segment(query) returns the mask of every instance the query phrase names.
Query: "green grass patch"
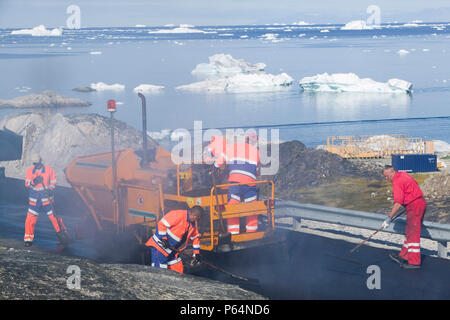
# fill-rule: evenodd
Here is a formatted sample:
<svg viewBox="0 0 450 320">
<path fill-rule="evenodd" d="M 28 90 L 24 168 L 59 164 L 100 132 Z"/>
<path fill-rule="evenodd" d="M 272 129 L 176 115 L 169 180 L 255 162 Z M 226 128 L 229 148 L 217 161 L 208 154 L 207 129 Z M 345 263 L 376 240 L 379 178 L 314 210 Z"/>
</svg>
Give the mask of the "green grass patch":
<svg viewBox="0 0 450 320">
<path fill-rule="evenodd" d="M 347 209 L 366 211 L 374 211 L 381 208 L 390 208 L 392 205 L 392 200 L 388 200 L 388 197 L 392 198 L 392 186 L 390 182 L 383 180 L 373 180 L 369 181 L 363 178 L 345 177 L 334 182 L 315 187 L 301 188 L 294 193 L 301 195 L 301 202 L 342 208 Z"/>
<path fill-rule="evenodd" d="M 411 175 L 417 182 L 420 186 L 428 177 L 429 179 L 430 175 L 429 173 L 412 173 Z"/>
</svg>

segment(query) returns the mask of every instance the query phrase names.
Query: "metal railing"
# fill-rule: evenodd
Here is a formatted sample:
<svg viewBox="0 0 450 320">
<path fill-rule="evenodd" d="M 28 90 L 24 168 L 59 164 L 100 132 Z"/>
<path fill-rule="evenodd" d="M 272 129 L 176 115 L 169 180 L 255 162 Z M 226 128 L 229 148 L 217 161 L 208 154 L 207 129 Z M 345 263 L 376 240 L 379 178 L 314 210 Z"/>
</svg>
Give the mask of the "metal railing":
<svg viewBox="0 0 450 320">
<path fill-rule="evenodd" d="M 290 217 L 330 223 L 367 229 L 377 230 L 386 218 L 387 215 L 338 208 L 309 204 L 303 204 L 292 201 L 277 200 L 276 204 L 275 217 Z M 447 243 L 450 242 L 450 225 L 424 221 L 421 230 L 421 237 L 437 241 L 438 245 L 438 257 L 447 257 Z M 406 226 L 406 219 L 401 217 L 395 220 L 389 227 L 383 230 L 385 232 L 403 234 Z"/>
</svg>

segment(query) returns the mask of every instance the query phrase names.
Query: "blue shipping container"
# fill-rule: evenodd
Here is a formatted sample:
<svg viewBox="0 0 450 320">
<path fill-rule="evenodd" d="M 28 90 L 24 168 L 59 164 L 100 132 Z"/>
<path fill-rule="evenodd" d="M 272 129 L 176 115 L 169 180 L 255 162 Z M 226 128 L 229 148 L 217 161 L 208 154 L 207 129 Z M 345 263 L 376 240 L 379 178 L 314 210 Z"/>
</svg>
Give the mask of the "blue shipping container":
<svg viewBox="0 0 450 320">
<path fill-rule="evenodd" d="M 437 171 L 437 156 L 432 154 L 396 154 L 392 156 L 392 164 L 393 168 L 397 171 L 410 172 L 426 172 Z"/>
</svg>

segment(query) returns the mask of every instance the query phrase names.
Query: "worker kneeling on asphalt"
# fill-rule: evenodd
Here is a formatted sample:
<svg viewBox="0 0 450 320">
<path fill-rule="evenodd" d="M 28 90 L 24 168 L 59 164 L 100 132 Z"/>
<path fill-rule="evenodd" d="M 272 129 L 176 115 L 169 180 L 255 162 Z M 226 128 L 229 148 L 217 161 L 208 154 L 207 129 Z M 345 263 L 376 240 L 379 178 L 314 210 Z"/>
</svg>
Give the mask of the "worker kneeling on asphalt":
<svg viewBox="0 0 450 320">
<path fill-rule="evenodd" d="M 420 268 L 421 263 L 420 244 L 421 225 L 426 208 L 426 202 L 423 196 L 423 193 L 415 180 L 407 172 L 396 172 L 392 166 L 386 165 L 383 174 L 388 181 L 392 182 L 393 187 L 394 205 L 389 216 L 383 223 L 384 228 L 388 227 L 392 219 L 401 207 L 404 206 L 407 214 L 407 223 L 405 233 L 405 241 L 399 254 L 390 254 L 391 258 L 402 265 L 403 268 L 414 269 Z"/>
<path fill-rule="evenodd" d="M 192 242 L 193 252 L 193 262 L 197 264 L 200 260 L 200 246 L 199 233 L 196 224 L 200 220 L 204 213 L 203 207 L 195 206 L 188 210 L 173 210 L 169 212 L 158 222 L 155 234 L 149 239 L 145 245 L 151 247 L 152 267 L 170 269 L 183 274 L 183 264 L 181 259 L 178 254 L 185 249 L 190 241 Z"/>
<path fill-rule="evenodd" d="M 34 240 L 34 230 L 40 212 L 45 212 L 50 220 L 57 234 L 60 243 L 67 243 L 69 239 L 67 232 L 67 228 L 65 227 L 61 218 L 55 215 L 53 211 L 53 206 L 54 200 L 53 195 L 53 191 L 56 186 L 56 176 L 52 167 L 43 164 L 41 158 L 38 153 L 33 153 L 31 157 L 33 165 L 27 169 L 25 181 L 25 185 L 29 190 L 29 204 L 27 216 L 25 223 L 24 245 L 28 247 L 31 246 Z"/>
<path fill-rule="evenodd" d="M 219 168 L 226 164 L 229 170 L 229 176 L 228 181 L 230 184 L 237 183 L 241 184 L 230 186 L 228 190 L 228 204 L 249 203 L 257 200 L 257 190 L 255 182 L 258 174 L 259 176 L 260 160 L 260 154 L 257 147 L 258 139 L 256 134 L 251 134 L 246 137 L 246 142 L 237 142 L 232 145 L 225 146 L 225 153 L 223 145 L 226 140 L 220 137 L 213 137 L 208 148 L 211 154 L 215 156 L 214 167 Z M 257 215 L 246 216 L 246 233 L 257 232 L 258 224 Z M 227 231 L 232 234 L 239 234 L 240 230 L 239 217 L 227 219 Z"/>
</svg>

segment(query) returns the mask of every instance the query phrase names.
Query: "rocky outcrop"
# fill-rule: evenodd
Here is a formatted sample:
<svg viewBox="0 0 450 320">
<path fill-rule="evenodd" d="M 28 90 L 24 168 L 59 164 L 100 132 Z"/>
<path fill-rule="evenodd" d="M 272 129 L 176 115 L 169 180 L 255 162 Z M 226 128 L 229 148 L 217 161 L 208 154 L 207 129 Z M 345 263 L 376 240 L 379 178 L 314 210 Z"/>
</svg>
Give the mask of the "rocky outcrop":
<svg viewBox="0 0 450 320">
<path fill-rule="evenodd" d="M 32 250 L 15 249 L 2 245 L 0 240 L 0 299 L 10 300 L 14 299 L 77 300 L 93 299 L 98 300 L 120 299 L 145 300 L 195 300 L 264 299 L 264 297 L 236 286 L 189 275 L 182 275 L 170 270 L 159 269 L 148 266 L 127 264 L 98 264 L 84 258 L 71 257 Z M 79 270 L 80 280 L 78 288 L 74 276 L 74 270 Z"/>
<path fill-rule="evenodd" d="M 110 119 L 96 114 L 63 115 L 58 113 L 53 115 L 34 113 L 7 116 L 0 121 L 0 128 L 5 128 L 23 136 L 23 153 L 21 161 L 0 162 L 0 166 L 6 167 L 5 174 L 9 177 L 24 179 L 26 168 L 31 165 L 30 157 L 33 152 L 38 152 L 41 156 L 44 163 L 54 167 L 57 177 L 58 185 L 69 186 L 67 182 L 63 171 L 69 163 L 79 156 L 95 154 L 110 151 Z M 131 148 L 140 150 L 142 143 L 142 133 L 120 121 L 115 120 L 115 140 L 116 150 Z M 152 139 L 148 137 L 148 149 L 156 146 Z"/>
<path fill-rule="evenodd" d="M 446 172 L 441 172 L 432 175 L 422 183 L 421 188 L 426 198 L 431 199 L 435 199 L 450 198 L 450 173 Z"/>
<path fill-rule="evenodd" d="M 25 96 L 19 97 L 9 100 L 0 100 L 0 108 L 46 108 L 69 107 L 86 107 L 92 104 L 84 100 L 75 98 L 69 98 L 52 91 L 48 90 L 38 94 L 32 94 Z"/>
</svg>

